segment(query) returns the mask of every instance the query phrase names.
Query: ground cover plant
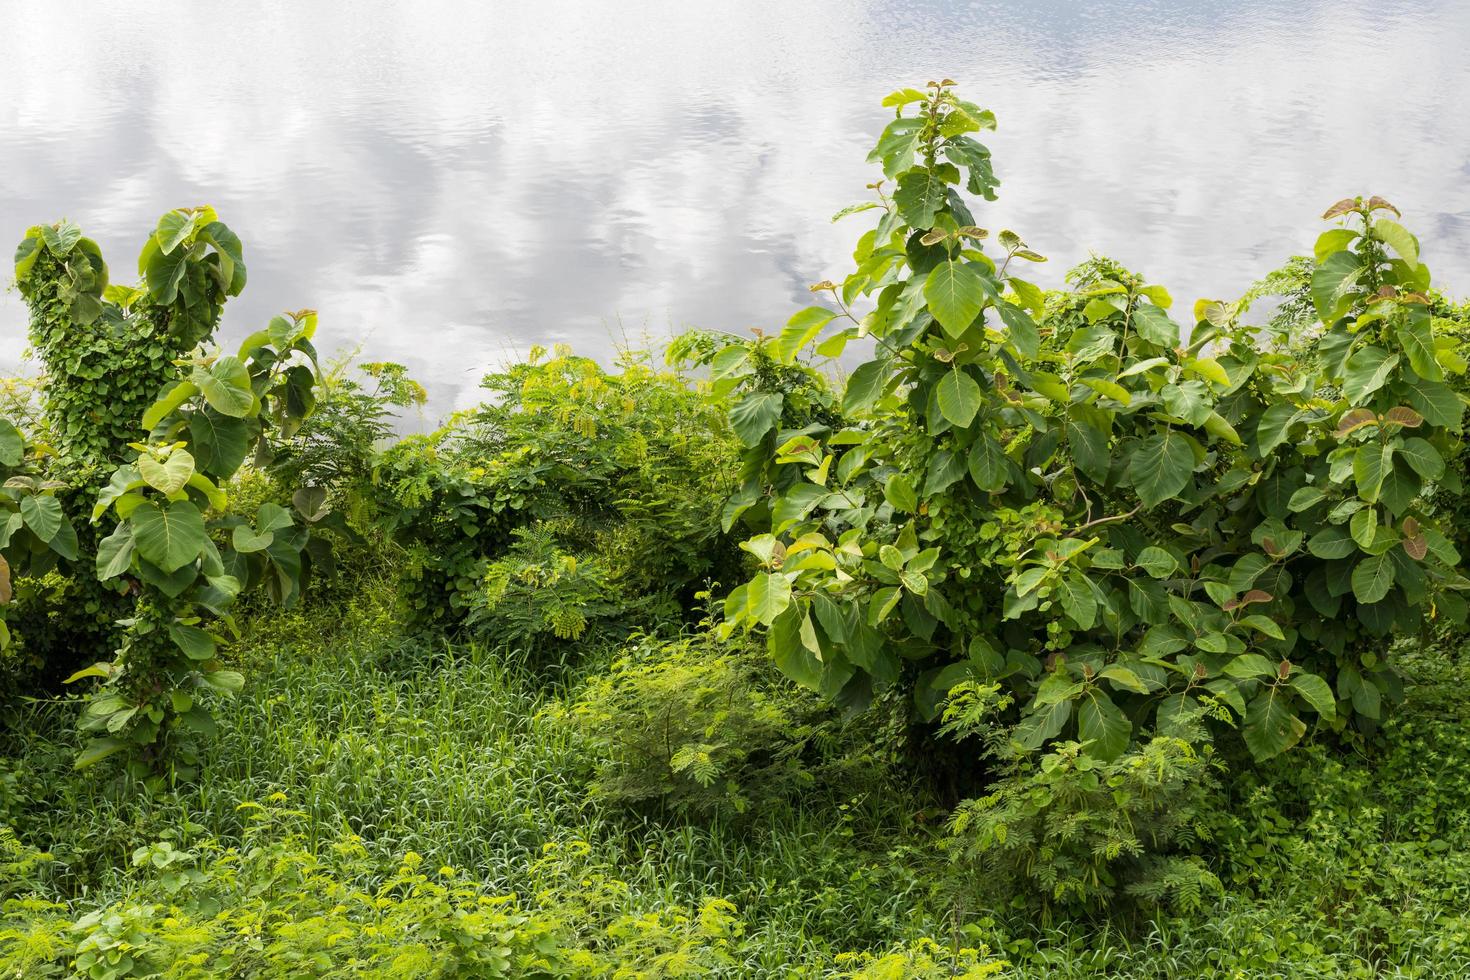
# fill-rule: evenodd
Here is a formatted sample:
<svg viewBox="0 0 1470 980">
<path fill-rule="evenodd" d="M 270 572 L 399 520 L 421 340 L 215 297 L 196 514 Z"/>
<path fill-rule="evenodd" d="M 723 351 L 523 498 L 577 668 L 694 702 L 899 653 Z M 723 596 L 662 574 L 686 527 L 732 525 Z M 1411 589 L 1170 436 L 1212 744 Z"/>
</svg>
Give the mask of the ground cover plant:
<svg viewBox="0 0 1470 980">
<path fill-rule="evenodd" d="M 1391 202 L 1371 195 L 1331 203 L 1310 255 L 1288 260 L 1240 298 L 1179 308 L 1161 285 L 1098 255 L 1046 290 L 1022 273 L 1045 259 L 1014 232 L 983 227 L 1000 182 L 981 136 L 997 122 L 947 80 L 890 95 L 871 200 L 837 217 L 867 216 L 849 275 L 812 286 L 816 301 L 775 333 L 687 332 L 662 352 L 626 352 L 609 366 L 558 347 L 486 376 L 484 404 L 423 435 L 396 436 L 390 419 L 425 396 L 398 364 L 317 365 L 312 310 L 278 316 L 231 355 L 211 347 L 225 301 L 245 287 L 244 247 L 209 208 L 170 211 L 145 241 L 136 288 L 113 284 L 97 247 L 66 221 L 27 232 L 15 264 L 42 379 L 9 386 L 0 438 L 0 605 L 11 628 L 0 677 L 0 976 L 109 977 L 1428 977 L 1470 975 L 1470 824 L 1461 514 L 1467 308 L 1434 288 L 1416 240 Z"/>
</svg>

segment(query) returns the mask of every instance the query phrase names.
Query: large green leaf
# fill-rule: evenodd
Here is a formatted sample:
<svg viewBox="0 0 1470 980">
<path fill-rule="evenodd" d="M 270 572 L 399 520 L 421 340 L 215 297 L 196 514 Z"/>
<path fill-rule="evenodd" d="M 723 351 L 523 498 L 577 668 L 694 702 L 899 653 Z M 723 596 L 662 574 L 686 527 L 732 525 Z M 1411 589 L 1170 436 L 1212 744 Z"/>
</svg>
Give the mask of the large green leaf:
<svg viewBox="0 0 1470 980">
<path fill-rule="evenodd" d="M 811 690 L 820 692 L 823 688 L 824 674 L 823 663 L 807 642 L 814 634 L 809 615 L 799 606 L 793 606 L 777 617 L 768 635 L 768 649 L 777 668 L 797 683 Z"/>
<path fill-rule="evenodd" d="M 11 467 L 19 465 L 25 457 L 25 440 L 19 430 L 7 419 L 0 418 L 0 465 Z"/>
<path fill-rule="evenodd" d="M 761 572 L 756 575 L 747 586 L 747 606 L 749 617 L 769 627 L 791 604 L 791 582 L 784 574 Z"/>
<path fill-rule="evenodd" d="M 961 428 L 969 428 L 982 404 L 982 394 L 978 383 L 966 372 L 961 369 L 954 369 L 946 373 L 937 385 L 936 398 L 939 409 L 946 420 Z"/>
<path fill-rule="evenodd" d="M 1416 306 L 1406 316 L 1406 320 L 1397 327 L 1395 334 L 1411 367 L 1421 377 L 1430 381 L 1442 381 L 1444 376 L 1435 352 L 1435 345 L 1430 316 L 1425 308 Z"/>
<path fill-rule="evenodd" d="M 1388 552 L 1363 559 L 1354 569 L 1351 578 L 1353 593 L 1358 602 L 1364 604 L 1376 603 L 1386 596 L 1395 581 L 1395 567 L 1393 558 Z"/>
<path fill-rule="evenodd" d="M 180 284 L 186 273 L 190 249 L 177 249 L 166 255 L 152 238 L 143 250 L 144 273 L 151 297 L 161 304 L 168 305 L 176 301 Z"/>
<path fill-rule="evenodd" d="M 1006 301 L 999 306 L 999 315 L 1008 328 L 1010 340 L 1018 353 L 1027 358 L 1036 358 L 1040 349 L 1040 335 L 1038 326 L 1024 310 Z"/>
<path fill-rule="evenodd" d="M 145 411 L 142 420 L 142 427 L 146 430 L 151 430 L 186 401 L 199 392 L 198 387 L 190 381 L 172 382 L 156 402 Z"/>
<path fill-rule="evenodd" d="M 175 449 L 163 462 L 150 455 L 141 455 L 137 462 L 139 473 L 147 484 L 167 496 L 172 496 L 184 488 L 195 471 L 195 461 L 190 453 L 182 449 Z"/>
<path fill-rule="evenodd" d="M 1178 347 L 1181 339 L 1181 330 L 1178 324 L 1171 320 L 1165 311 L 1156 306 L 1141 303 L 1134 311 L 1132 324 L 1139 336 L 1153 344 L 1167 348 Z"/>
<path fill-rule="evenodd" d="M 1397 451 L 1420 476 L 1427 480 L 1437 480 L 1443 475 L 1445 464 L 1442 457 L 1432 444 L 1420 437 L 1413 437 L 1406 440 Z"/>
<path fill-rule="evenodd" d="M 943 207 L 947 185 L 936 172 L 928 169 L 918 169 L 903 174 L 894 193 L 894 202 L 905 222 L 915 229 L 927 230 L 933 227 L 936 213 Z"/>
<path fill-rule="evenodd" d="M 803 309 L 791 317 L 777 341 L 777 347 L 783 361 L 790 361 L 836 317 L 838 313 L 819 306 L 814 306 Z"/>
<path fill-rule="evenodd" d="M 208 367 L 198 366 L 194 368 L 190 379 L 199 389 L 210 406 L 225 416 L 240 418 L 250 414 L 255 404 L 255 396 L 251 387 L 249 372 L 243 361 L 233 355 L 222 355 L 214 360 Z"/>
<path fill-rule="evenodd" d="M 64 219 L 53 225 L 40 226 L 40 231 L 47 248 L 56 258 L 61 259 L 67 256 L 82 238 L 80 227 L 68 220 Z"/>
<path fill-rule="evenodd" d="M 1352 404 L 1359 404 L 1385 384 L 1399 363 L 1400 357 L 1395 353 L 1391 354 L 1378 346 L 1370 345 L 1355 351 L 1346 362 L 1343 384 L 1343 392 Z"/>
<path fill-rule="evenodd" d="M 1330 722 L 1336 715 L 1336 701 L 1328 684 L 1323 678 L 1315 674 L 1295 672 L 1290 679 L 1290 686 L 1321 716 Z"/>
<path fill-rule="evenodd" d="M 172 253 L 180 244 L 184 243 L 195 230 L 196 219 L 195 214 L 178 209 L 166 213 L 160 218 L 154 235 L 159 247 L 165 254 Z"/>
<path fill-rule="evenodd" d="M 1133 728 L 1127 717 L 1105 692 L 1097 688 L 1091 688 L 1081 697 L 1077 709 L 1079 736 L 1081 740 L 1091 742 L 1087 749 L 1088 754 L 1106 760 L 1116 759 L 1126 748 Z"/>
<path fill-rule="evenodd" d="M 1392 446 L 1375 443 L 1369 443 L 1357 448 L 1353 461 L 1353 472 L 1359 496 L 1369 502 L 1376 502 L 1384 480 L 1393 467 L 1393 450 Z"/>
<path fill-rule="evenodd" d="M 1408 401 L 1424 418 L 1429 424 L 1437 426 L 1457 426 L 1463 417 L 1465 403 L 1457 393 L 1446 384 L 1414 376 L 1403 379 L 1401 383 Z"/>
<path fill-rule="evenodd" d="M 197 558 L 206 545 L 207 538 L 202 516 L 195 505 L 188 501 L 177 501 L 161 507 L 148 500 L 133 510 L 129 518 L 137 548 L 142 557 L 170 574 Z"/>
<path fill-rule="evenodd" d="M 1177 495 L 1188 483 L 1195 464 L 1195 456 L 1186 436 L 1173 429 L 1166 429 L 1143 441 L 1134 452 L 1128 464 L 1129 478 L 1144 505 L 1150 508 Z"/>
<path fill-rule="evenodd" d="M 1274 757 L 1294 746 L 1306 732 L 1306 726 L 1292 710 L 1289 697 L 1279 687 L 1268 685 L 1248 704 L 1243 731 L 1244 739 L 1252 755 L 1258 762 Z"/>
<path fill-rule="evenodd" d="M 755 392 L 747 395 L 731 407 L 729 415 L 731 426 L 744 445 L 750 448 L 758 445 L 780 419 L 783 403 L 783 394 L 771 392 Z"/>
<path fill-rule="evenodd" d="M 236 472 L 249 452 L 252 426 L 252 421 L 222 415 L 210 407 L 190 416 L 189 433 L 196 455 L 196 463 L 200 469 L 220 478 L 227 478 Z"/>
<path fill-rule="evenodd" d="M 61 528 L 64 518 L 63 510 L 59 500 L 51 495 L 25 495 L 20 498 L 19 509 L 25 524 L 41 541 L 49 543 L 56 537 Z"/>
<path fill-rule="evenodd" d="M 870 409 L 881 396 L 888 377 L 888 362 L 880 360 L 872 360 L 858 366 L 847 379 L 842 406 L 844 414 L 853 415 Z"/>
<path fill-rule="evenodd" d="M 1341 317 L 1352 304 L 1363 269 L 1360 258 L 1353 252 L 1342 250 L 1329 255 L 1314 271 L 1311 282 L 1312 298 L 1320 317 L 1329 325 Z"/>
<path fill-rule="evenodd" d="M 104 581 L 122 574 L 129 568 L 135 549 L 132 525 L 121 521 L 112 533 L 98 543 L 96 562 L 97 579 Z"/>
<path fill-rule="evenodd" d="M 957 337 L 969 327 L 983 307 L 986 293 L 980 273 L 968 265 L 952 261 L 939 263 L 929 274 L 924 286 L 924 297 L 931 313 L 950 337 Z"/>
<path fill-rule="evenodd" d="M 1377 218 L 1372 227 L 1373 236 L 1391 246 L 1411 269 L 1418 267 L 1419 257 L 1418 242 L 1408 230 L 1393 220 L 1386 218 Z"/>
</svg>

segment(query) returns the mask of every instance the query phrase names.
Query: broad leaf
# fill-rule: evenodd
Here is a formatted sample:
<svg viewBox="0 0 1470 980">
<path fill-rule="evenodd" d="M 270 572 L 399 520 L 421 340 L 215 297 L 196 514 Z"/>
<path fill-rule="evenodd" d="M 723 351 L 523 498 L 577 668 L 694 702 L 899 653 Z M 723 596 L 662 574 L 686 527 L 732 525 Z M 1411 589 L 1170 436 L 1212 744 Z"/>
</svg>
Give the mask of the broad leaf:
<svg viewBox="0 0 1470 980">
<path fill-rule="evenodd" d="M 205 546 L 207 539 L 202 516 L 196 506 L 188 501 L 177 501 L 161 507 L 150 501 L 142 503 L 129 516 L 139 554 L 166 573 L 173 573 L 198 557 Z"/>
</svg>

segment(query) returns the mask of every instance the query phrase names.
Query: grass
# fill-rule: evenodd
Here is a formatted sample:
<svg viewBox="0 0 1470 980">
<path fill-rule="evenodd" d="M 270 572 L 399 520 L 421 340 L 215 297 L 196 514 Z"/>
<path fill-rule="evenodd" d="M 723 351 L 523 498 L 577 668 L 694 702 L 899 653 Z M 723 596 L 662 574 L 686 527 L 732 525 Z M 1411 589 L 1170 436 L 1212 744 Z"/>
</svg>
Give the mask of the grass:
<svg viewBox="0 0 1470 980">
<path fill-rule="evenodd" d="M 542 676 L 502 650 L 404 634 L 393 626 L 385 591 L 370 590 L 350 607 L 254 618 L 240 646 L 252 679 L 245 693 L 226 706 L 199 785 L 149 797 L 117 776 L 68 772 L 74 742 L 67 705 L 40 705 L 26 721 L 27 741 L 7 748 L 20 763 L 16 809 L 29 843 L 55 852 L 45 885 L 56 896 L 92 901 L 121 889 L 133 849 L 171 833 L 183 844 L 206 837 L 238 842 L 248 820 L 238 805 L 279 796 L 299 817 L 307 847 L 320 850 L 352 833 L 385 865 L 409 850 L 505 893 L 534 887 L 530 871 L 548 843 L 582 840 L 591 844 L 590 866 L 627 883 L 630 911 L 727 897 L 739 907 L 744 930 L 730 976 L 812 976 L 827 971 L 837 950 L 886 949 L 924 934 L 947 940 L 957 921 L 947 900 L 957 876 L 934 846 L 935 830 L 917 819 L 927 800 L 898 773 L 883 792 L 824 786 L 798 799 L 741 817 L 692 822 L 653 812 L 633 814 L 588 801 L 589 764 L 575 730 L 544 709 L 576 687 L 576 672 Z M 1410 698 L 1385 735 L 1354 756 L 1319 745 L 1236 786 L 1218 861 L 1232 873 L 1231 893 L 1187 918 L 1125 916 L 1039 925 L 1027 914 L 1004 908 L 962 912 L 969 942 L 982 940 L 1013 963 L 1007 976 L 1064 978 L 1470 976 L 1470 883 L 1467 726 L 1466 671 L 1451 656 L 1427 655 L 1411 661 Z M 596 669 L 602 654 L 590 650 L 583 669 Z"/>
</svg>

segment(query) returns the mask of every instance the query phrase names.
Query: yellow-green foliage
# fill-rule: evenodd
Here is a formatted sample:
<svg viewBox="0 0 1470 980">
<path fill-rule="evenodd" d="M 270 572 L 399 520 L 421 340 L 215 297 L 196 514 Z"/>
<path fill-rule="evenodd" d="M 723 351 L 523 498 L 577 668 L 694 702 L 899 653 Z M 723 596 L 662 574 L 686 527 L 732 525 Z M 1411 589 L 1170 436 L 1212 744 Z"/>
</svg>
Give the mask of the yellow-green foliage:
<svg viewBox="0 0 1470 980">
<path fill-rule="evenodd" d="M 755 651 L 721 641 L 704 632 L 667 642 L 649 636 L 635 638 L 604 672 L 591 676 L 572 704 L 552 709 L 579 727 L 598 766 L 593 792 L 605 800 L 626 803 L 662 801 L 681 809 L 704 810 L 726 807 L 742 812 L 754 801 L 771 799 L 812 782 L 801 756 L 824 713 L 818 700 L 768 671 Z"/>
</svg>

